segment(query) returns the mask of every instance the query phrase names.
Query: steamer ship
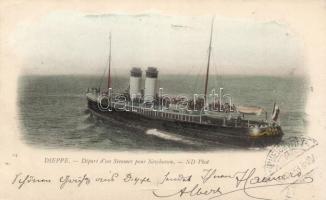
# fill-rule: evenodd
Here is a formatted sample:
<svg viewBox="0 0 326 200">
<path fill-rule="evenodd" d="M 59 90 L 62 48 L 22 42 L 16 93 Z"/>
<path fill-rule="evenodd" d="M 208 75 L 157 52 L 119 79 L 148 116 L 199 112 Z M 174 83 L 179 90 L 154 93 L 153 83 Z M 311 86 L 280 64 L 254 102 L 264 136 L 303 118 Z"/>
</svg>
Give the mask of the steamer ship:
<svg viewBox="0 0 326 200">
<path fill-rule="evenodd" d="M 211 94 L 208 94 L 208 85 L 214 18 L 211 25 L 210 37 L 208 49 L 208 58 L 206 70 L 204 94 L 189 99 L 182 97 L 166 96 L 163 92 L 163 88 L 158 88 L 158 69 L 154 67 L 148 67 L 145 73 L 144 88 L 142 88 L 142 81 L 143 72 L 141 68 L 133 67 L 130 72 L 129 86 L 126 90 L 121 92 L 113 90 L 111 86 L 111 32 L 109 38 L 108 81 L 106 89 L 94 88 L 88 89 L 86 94 L 87 102 L 87 107 L 91 115 L 98 118 L 106 120 L 114 119 L 124 123 L 131 123 L 151 129 L 170 132 L 184 136 L 216 143 L 242 147 L 262 147 L 278 143 L 282 140 L 283 133 L 282 129 L 278 122 L 278 118 L 280 110 L 278 106 L 275 102 L 270 119 L 268 119 L 268 114 L 263 108 L 255 106 L 235 106 L 232 102 L 231 94 L 224 94 L 223 88 L 220 88 L 216 94 L 214 89 Z"/>
</svg>

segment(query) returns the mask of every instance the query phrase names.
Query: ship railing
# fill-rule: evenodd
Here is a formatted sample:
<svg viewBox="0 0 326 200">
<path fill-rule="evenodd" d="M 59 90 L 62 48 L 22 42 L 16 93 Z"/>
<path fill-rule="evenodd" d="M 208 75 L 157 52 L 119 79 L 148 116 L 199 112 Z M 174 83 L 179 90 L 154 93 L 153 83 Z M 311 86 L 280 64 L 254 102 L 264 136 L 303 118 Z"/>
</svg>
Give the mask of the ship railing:
<svg viewBox="0 0 326 200">
<path fill-rule="evenodd" d="M 251 123 L 251 121 L 250 120 L 242 121 L 237 120 L 239 119 L 234 119 L 228 120 L 225 118 L 224 117 L 222 126 L 229 127 L 233 127 L 237 128 L 242 127 L 246 127 L 248 128 L 253 126 L 255 124 Z"/>
<path fill-rule="evenodd" d="M 199 115 L 188 114 L 190 113 L 179 112 L 175 112 L 163 110 L 153 110 L 147 109 L 143 107 L 137 106 L 126 106 L 126 109 L 129 111 L 138 113 L 155 118 L 167 119 L 174 120 L 189 122 L 194 122 L 202 124 L 203 123 L 210 123 L 207 118 L 204 118 L 205 114 L 201 111 Z M 228 120 L 224 117 L 221 123 L 222 126 L 229 127 L 229 126 L 236 127 L 247 127 L 249 128 L 257 124 L 251 122 L 249 119 L 245 120 L 239 121 L 236 119 Z"/>
<path fill-rule="evenodd" d="M 204 116 L 203 112 L 201 115 L 195 115 L 187 113 L 181 112 L 174 112 L 163 110 L 152 110 L 139 106 L 126 106 L 126 110 L 133 112 L 140 113 L 144 115 L 149 116 L 155 118 L 171 119 L 174 120 L 190 122 L 204 123 L 203 116 Z"/>
<path fill-rule="evenodd" d="M 199 121 L 199 116 L 195 115 L 193 115 L 185 113 L 180 113 L 165 111 L 151 111 L 153 112 L 155 117 L 167 119 L 171 119 L 180 121 L 193 122 Z"/>
</svg>

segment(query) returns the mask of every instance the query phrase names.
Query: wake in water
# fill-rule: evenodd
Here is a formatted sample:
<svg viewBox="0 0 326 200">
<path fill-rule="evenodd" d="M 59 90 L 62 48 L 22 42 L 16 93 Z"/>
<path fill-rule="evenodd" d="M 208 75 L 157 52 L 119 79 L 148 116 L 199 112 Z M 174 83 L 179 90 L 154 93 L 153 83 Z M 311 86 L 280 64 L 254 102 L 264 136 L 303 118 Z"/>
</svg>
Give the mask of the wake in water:
<svg viewBox="0 0 326 200">
<path fill-rule="evenodd" d="M 103 149 L 107 148 L 124 150 L 133 149 L 147 149 L 156 150 L 154 149 L 163 150 L 163 149 L 168 150 L 182 149 L 187 150 L 202 149 L 205 144 L 199 141 L 172 133 L 155 129 L 149 129 L 136 123 L 125 123 L 113 118 L 108 118 L 104 120 L 93 115 L 86 111 L 84 111 L 82 116 L 78 119 L 78 123 L 74 133 L 80 136 L 80 139 L 83 143 Z"/>
<path fill-rule="evenodd" d="M 155 129 L 150 129 L 146 131 L 146 134 L 149 135 L 155 136 L 163 139 L 168 140 L 179 142 L 187 144 L 193 145 L 197 144 L 195 142 L 187 139 L 181 136 L 172 134 L 172 133 L 167 132 Z"/>
<path fill-rule="evenodd" d="M 89 111 L 87 110 L 86 112 L 86 109 L 83 113 L 85 114 L 81 116 L 80 115 L 76 129 L 78 131 L 89 130 L 93 128 L 94 128 L 95 124 L 94 123 L 94 119 L 89 115 Z"/>
</svg>

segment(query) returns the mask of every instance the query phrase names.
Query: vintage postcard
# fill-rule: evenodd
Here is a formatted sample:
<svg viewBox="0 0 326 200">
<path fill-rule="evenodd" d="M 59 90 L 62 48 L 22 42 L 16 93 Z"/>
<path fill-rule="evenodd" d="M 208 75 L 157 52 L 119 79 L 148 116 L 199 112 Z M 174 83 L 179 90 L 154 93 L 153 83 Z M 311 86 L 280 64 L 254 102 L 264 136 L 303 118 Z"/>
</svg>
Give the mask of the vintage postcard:
<svg viewBox="0 0 326 200">
<path fill-rule="evenodd" d="M 275 200 L 326 199 L 323 189 L 325 185 L 326 70 L 326 1 L 153 1 L 38 1 L 16 1 L 2 0 L 0 4 L 0 83 L 1 106 L 0 125 L 1 129 L 0 156 L 0 200 L 29 199 L 58 199 L 81 200 L 85 199 L 212 200 L 248 199 Z"/>
</svg>

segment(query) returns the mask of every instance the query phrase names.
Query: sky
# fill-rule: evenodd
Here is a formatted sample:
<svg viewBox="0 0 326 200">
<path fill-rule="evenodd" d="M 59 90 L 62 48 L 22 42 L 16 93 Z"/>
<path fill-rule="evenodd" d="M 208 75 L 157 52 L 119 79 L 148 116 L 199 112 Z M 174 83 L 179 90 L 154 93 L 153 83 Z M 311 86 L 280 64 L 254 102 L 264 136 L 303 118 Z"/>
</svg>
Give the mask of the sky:
<svg viewBox="0 0 326 200">
<path fill-rule="evenodd" d="M 120 75 L 127 74 L 131 67 L 140 67 L 145 70 L 149 66 L 157 67 L 161 74 L 204 74 L 206 69 L 212 16 L 169 16 L 156 13 L 147 13 L 135 15 L 129 15 L 121 13 L 86 14 L 79 12 L 65 12 L 61 11 L 50 13 L 36 21 L 20 24 L 11 38 L 10 43 L 17 53 L 17 58 L 22 60 L 24 72 L 30 74 L 86 74 L 101 75 L 106 67 L 109 53 L 109 34 L 112 33 L 112 72 Z M 303 75 L 304 71 L 303 45 L 298 34 L 287 24 L 281 21 L 255 21 L 251 19 L 239 18 L 227 18 L 215 15 L 212 45 L 210 74 L 263 75 Z"/>
</svg>

